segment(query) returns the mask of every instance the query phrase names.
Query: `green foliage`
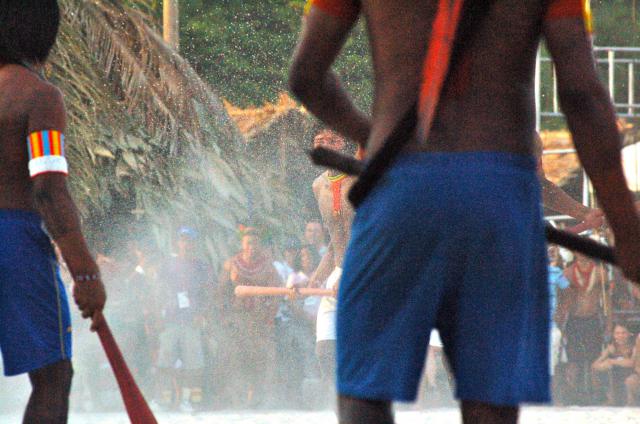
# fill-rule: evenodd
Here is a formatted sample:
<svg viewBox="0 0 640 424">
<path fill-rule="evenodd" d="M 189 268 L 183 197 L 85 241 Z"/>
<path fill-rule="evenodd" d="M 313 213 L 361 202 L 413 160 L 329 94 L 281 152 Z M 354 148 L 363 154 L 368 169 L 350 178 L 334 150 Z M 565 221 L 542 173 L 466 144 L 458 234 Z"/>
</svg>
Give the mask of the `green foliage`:
<svg viewBox="0 0 640 424">
<path fill-rule="evenodd" d="M 592 5 L 594 21 L 595 44 L 599 46 L 640 46 L 640 28 L 638 20 L 638 12 L 636 4 L 635 21 L 634 23 L 634 2 L 630 0 L 592 0 Z"/>
<path fill-rule="evenodd" d="M 286 91 L 287 72 L 300 28 L 304 4 L 303 0 L 281 0 L 275 1 L 253 0 L 195 0 L 181 3 L 181 52 L 201 75 L 225 98 L 234 104 L 243 107 L 275 101 L 279 92 Z M 336 69 L 359 103 L 363 105 L 369 103 L 371 95 L 371 74 L 368 60 L 367 41 L 361 25 L 355 31 L 356 36 L 350 39 L 337 65 Z"/>
</svg>

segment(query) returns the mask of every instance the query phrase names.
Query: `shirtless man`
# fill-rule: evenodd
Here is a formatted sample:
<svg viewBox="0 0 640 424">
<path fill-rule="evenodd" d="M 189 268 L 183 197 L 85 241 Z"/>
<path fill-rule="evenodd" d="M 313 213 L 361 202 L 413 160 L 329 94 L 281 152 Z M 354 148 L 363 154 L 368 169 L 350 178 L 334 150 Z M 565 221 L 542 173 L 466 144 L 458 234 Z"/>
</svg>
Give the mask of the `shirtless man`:
<svg viewBox="0 0 640 424">
<path fill-rule="evenodd" d="M 313 182 L 313 191 L 317 200 L 323 223 L 330 235 L 330 242 L 327 253 L 323 257 L 318 268 L 310 280 L 309 286 L 337 290 L 342 271 L 342 265 L 347 244 L 350 237 L 350 230 L 354 212 L 347 198 L 348 193 L 355 179 L 328 169 Z M 337 304 L 335 297 L 323 297 L 319 306 L 316 325 L 316 353 L 320 366 L 323 380 L 329 389 L 328 393 L 333 393 L 335 369 L 336 317 Z M 346 141 L 341 135 L 329 130 L 323 130 L 314 139 L 314 147 L 323 147 L 341 152 L 345 151 Z"/>
<path fill-rule="evenodd" d="M 0 258 L 0 343 L 6 376 L 28 373 L 32 386 L 32 393 L 25 412 L 24 423 L 58 424 L 67 422 L 69 394 L 73 372 L 71 362 L 71 328 L 68 304 L 51 240 L 56 242 L 75 282 L 73 295 L 85 318 L 92 317 L 94 330 L 99 325 L 106 296 L 98 268 L 85 243 L 76 209 L 66 184 L 68 166 L 64 154 L 65 109 L 60 91 L 37 75 L 56 40 L 60 16 L 56 0 L 9 0 L 0 2 L 0 154 L 3 158 L 0 167 L 0 238 L 2 242 Z"/>
<path fill-rule="evenodd" d="M 603 341 L 602 337 L 604 330 L 601 323 L 600 317 L 602 290 L 602 281 L 599 269 L 593 261 L 581 254 L 576 253 L 576 260 L 573 265 L 565 269 L 564 275 L 570 283 L 568 291 L 562 295 L 568 302 L 567 309 L 567 320 L 563 332 L 567 340 L 567 353 L 569 365 L 567 378 L 569 384 L 573 389 L 576 402 L 588 399 L 590 387 L 586 385 L 592 380 L 584 377 L 589 371 L 591 365 L 597 358 L 600 353 Z"/>
<path fill-rule="evenodd" d="M 521 402 L 546 402 L 550 399 L 548 360 L 549 303 L 546 279 L 546 257 L 534 147 L 533 75 L 537 46 L 543 35 L 556 65 L 560 98 L 581 160 L 591 180 L 617 240 L 617 258 L 627 276 L 636 281 L 640 278 L 640 226 L 622 170 L 619 136 L 610 99 L 597 78 L 584 18 L 584 3 L 580 0 L 563 0 L 518 2 L 498 0 L 468 3 L 463 12 L 462 31 L 466 38 L 456 41 L 453 61 L 428 138 L 415 136 L 370 196 L 361 204 L 353 224 L 338 301 L 337 336 L 338 383 L 340 418 L 343 423 L 392 423 L 391 400 L 414 400 L 430 328 L 439 327 L 456 380 L 456 396 L 461 399 L 463 420 L 468 423 L 516 423 Z M 291 90 L 325 123 L 365 147 L 368 155 L 374 155 L 415 102 L 422 83 L 422 68 L 431 23 L 437 9 L 436 1 L 385 0 L 314 0 L 295 56 L 290 79 Z M 366 18 L 373 58 L 375 90 L 372 120 L 356 109 L 330 68 L 362 10 Z M 514 261 L 513 251 L 522 256 Z"/>
<path fill-rule="evenodd" d="M 279 274 L 273 264 L 273 259 L 263 248 L 258 231 L 250 227 L 242 229 L 241 250 L 235 256 L 226 261 L 219 277 L 222 292 L 221 301 L 225 297 L 231 308 L 224 312 L 228 332 L 231 336 L 231 344 L 234 349 L 228 362 L 228 368 L 235 373 L 228 388 L 232 392 L 233 402 L 243 406 L 255 406 L 267 400 L 269 390 L 272 366 L 275 356 L 275 319 L 278 308 L 278 301 L 274 298 L 238 298 L 233 295 L 234 288 L 239 285 L 260 286 L 271 286 L 276 287 L 281 285 Z"/>
</svg>

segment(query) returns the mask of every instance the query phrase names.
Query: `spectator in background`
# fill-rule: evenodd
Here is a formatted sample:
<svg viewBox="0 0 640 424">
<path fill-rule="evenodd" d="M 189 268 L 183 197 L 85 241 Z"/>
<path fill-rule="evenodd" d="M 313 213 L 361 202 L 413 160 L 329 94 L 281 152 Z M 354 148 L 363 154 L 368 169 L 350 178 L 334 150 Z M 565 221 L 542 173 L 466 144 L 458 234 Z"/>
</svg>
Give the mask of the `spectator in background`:
<svg viewBox="0 0 640 424">
<path fill-rule="evenodd" d="M 228 334 L 231 338 L 232 349 L 229 353 L 229 367 L 233 375 L 229 376 L 227 389 L 232 397 L 234 403 L 244 406 L 264 406 L 267 400 L 275 353 L 274 321 L 278 307 L 278 298 L 234 298 L 234 286 L 244 285 L 253 286 L 282 286 L 281 280 L 270 255 L 266 254 L 256 228 L 242 228 L 242 246 L 241 251 L 225 263 L 220 278 L 220 283 L 226 302 L 225 316 Z"/>
<path fill-rule="evenodd" d="M 562 333 L 554 319 L 556 311 L 558 292 L 567 289 L 570 284 L 563 271 L 562 259 L 558 247 L 554 245 L 549 245 L 548 250 L 549 262 L 548 273 L 550 300 L 550 321 L 552 326 L 551 330 L 550 351 L 551 375 L 555 375 L 555 369 L 557 365 L 559 357 L 559 353 L 562 337 Z"/>
<path fill-rule="evenodd" d="M 285 401 L 283 406 L 289 408 L 298 408 L 303 404 L 302 389 L 304 379 L 311 376 L 314 365 L 314 342 L 313 333 L 315 318 L 313 321 L 306 316 L 304 308 L 305 299 L 287 297 L 283 301 L 276 327 L 279 331 L 278 358 L 278 381 L 281 386 L 281 394 Z M 321 260 L 314 246 L 308 245 L 301 248 L 294 262 L 293 271 L 289 276 L 285 285 L 289 288 L 299 288 L 306 287 L 310 277 L 316 269 Z"/>
<path fill-rule="evenodd" d="M 592 371 L 594 390 L 597 392 L 602 392 L 602 387 L 608 384 L 607 397 L 607 404 L 611 406 L 621 406 L 625 404 L 627 400 L 625 385 L 626 379 L 632 374 L 634 362 L 633 357 L 633 342 L 632 335 L 625 324 L 618 323 L 614 325 L 613 334 L 613 342 L 608 345 L 592 365 Z"/>
<path fill-rule="evenodd" d="M 144 269 L 145 257 L 135 240 L 130 240 L 124 244 L 124 248 L 116 253 L 115 269 L 112 275 L 106 275 L 105 282 L 110 294 L 111 301 L 105 310 L 107 316 L 122 345 L 123 353 L 137 380 L 143 383 L 149 381 L 151 350 L 151 340 L 152 334 L 148 330 L 151 324 L 152 316 L 157 308 L 155 300 L 151 294 L 154 285 L 146 274 Z"/>
<path fill-rule="evenodd" d="M 632 360 L 633 364 L 632 369 L 632 373 L 626 378 L 625 383 L 627 394 L 627 406 L 637 406 L 638 398 L 640 394 L 640 333 L 636 338 L 635 345 L 632 356 Z"/>
<path fill-rule="evenodd" d="M 311 220 L 306 223 L 304 237 L 305 244 L 312 245 L 316 248 L 321 258 L 327 253 L 328 248 L 325 242 L 325 236 L 322 223 L 318 220 Z"/>
<path fill-rule="evenodd" d="M 567 318 L 563 335 L 566 339 L 566 348 L 568 360 L 566 375 L 567 383 L 571 392 L 569 398 L 571 403 L 580 404 L 590 401 L 591 375 L 591 365 L 601 352 L 603 337 L 600 305 L 602 289 L 602 284 L 596 264 L 584 255 L 576 254 L 576 261 L 563 272 L 570 283 L 570 287 L 562 295 Z"/>
<path fill-rule="evenodd" d="M 300 251 L 300 244 L 299 240 L 295 238 L 290 238 L 284 245 L 282 249 L 282 258 L 273 262 L 273 264 L 279 274 L 282 284 L 285 285 L 290 274 L 294 272 L 295 265 Z"/>
<path fill-rule="evenodd" d="M 177 247 L 177 255 L 168 259 L 160 275 L 160 283 L 162 287 L 162 295 L 160 301 L 163 329 L 159 336 L 159 348 L 157 364 L 162 392 L 162 403 L 168 407 L 172 401 L 172 381 L 176 381 L 180 389 L 180 409 L 185 412 L 190 412 L 202 402 L 202 378 L 205 364 L 202 331 L 209 308 L 207 301 L 211 285 L 210 271 L 207 265 L 196 257 L 196 243 L 198 235 L 194 229 L 183 227 L 178 230 Z"/>
</svg>

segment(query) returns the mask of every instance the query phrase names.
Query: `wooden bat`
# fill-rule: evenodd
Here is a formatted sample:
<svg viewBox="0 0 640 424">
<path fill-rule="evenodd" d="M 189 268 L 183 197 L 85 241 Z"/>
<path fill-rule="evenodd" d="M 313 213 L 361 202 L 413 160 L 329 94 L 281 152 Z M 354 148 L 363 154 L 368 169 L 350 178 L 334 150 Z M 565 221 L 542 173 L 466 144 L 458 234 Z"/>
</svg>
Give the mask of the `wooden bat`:
<svg viewBox="0 0 640 424">
<path fill-rule="evenodd" d="M 103 321 L 97 330 L 98 335 L 113 371 L 119 387 L 125 406 L 127 413 L 132 424 L 157 424 L 157 421 L 135 381 L 114 338 L 106 321 Z"/>
<path fill-rule="evenodd" d="M 316 288 L 306 288 L 294 289 L 279 287 L 251 286 L 237 286 L 235 289 L 235 295 L 238 297 L 262 297 L 283 296 L 287 296 L 293 294 L 297 296 L 305 297 L 312 296 L 331 297 L 335 296 L 335 292 L 332 290 Z"/>
</svg>

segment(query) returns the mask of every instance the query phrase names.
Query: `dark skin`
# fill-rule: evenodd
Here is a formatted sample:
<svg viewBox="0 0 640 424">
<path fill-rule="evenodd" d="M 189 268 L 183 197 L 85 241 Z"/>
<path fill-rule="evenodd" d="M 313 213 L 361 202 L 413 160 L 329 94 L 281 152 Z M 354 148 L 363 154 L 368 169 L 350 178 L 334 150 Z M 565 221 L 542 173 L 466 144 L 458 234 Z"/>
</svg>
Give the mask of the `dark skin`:
<svg viewBox="0 0 640 424">
<path fill-rule="evenodd" d="M 337 172 L 330 170 L 317 177 L 313 184 L 313 191 L 317 201 L 324 225 L 330 236 L 330 243 L 327 253 L 323 257 L 315 273 L 311 276 L 309 286 L 314 287 L 321 287 L 335 268 L 342 265 L 350 234 L 351 225 L 354 215 L 353 209 L 347 198 L 349 191 L 356 178 L 346 177 L 343 181 L 341 187 L 341 199 L 342 211 L 336 216 L 333 211 L 333 192 L 328 177 L 337 175 Z M 339 137 L 325 137 L 319 135 L 314 138 L 314 147 L 322 147 L 333 150 L 342 151 L 345 147 L 345 141 Z"/>
<path fill-rule="evenodd" d="M 533 76 L 539 39 L 544 36 L 556 66 L 561 103 L 574 138 L 579 157 L 594 185 L 600 203 L 616 236 L 616 253 L 622 270 L 631 280 L 640 281 L 640 225 L 620 164 L 620 141 L 612 105 L 595 72 L 590 42 L 582 18 L 575 17 L 546 21 L 540 26 L 546 2 L 511 2 L 495 0 L 486 18 L 465 43 L 468 47 L 468 73 L 454 67 L 449 72 L 457 72 L 463 88 L 445 84 L 429 138 L 413 137 L 406 150 L 435 152 L 500 151 L 534 156 L 539 153 L 533 140 L 534 128 Z M 420 89 L 422 65 L 431 24 L 435 15 L 437 2 L 426 0 L 362 0 L 361 14 L 365 16 L 370 39 L 375 79 L 374 103 L 370 120 L 356 108 L 331 68 L 357 18 L 347 19 L 334 17 L 314 7 L 307 18 L 295 54 L 290 76 L 291 90 L 310 111 L 328 125 L 366 148 L 367 156 L 375 154 L 396 125 L 413 104 Z M 392 423 L 388 402 L 340 398 L 341 423 Z M 516 423 L 518 415 L 518 407 L 501 407 L 476 402 L 462 401 L 462 415 L 465 423 Z"/>
<path fill-rule="evenodd" d="M 0 90 L 3 94 L 0 104 L 0 151 L 7 160 L 0 170 L 0 208 L 11 209 L 19 209 L 38 212 L 42 218 L 51 237 L 56 242 L 72 276 L 99 274 L 99 269 L 89 250 L 82 234 L 79 215 L 67 187 L 65 175 L 57 173 L 44 173 L 30 179 L 28 172 L 28 153 L 25 147 L 26 136 L 32 132 L 47 129 L 56 129 L 64 133 L 66 126 L 66 114 L 61 93 L 56 87 L 42 80 L 33 72 L 23 67 L 15 65 L 0 66 Z M 73 294 L 84 318 L 92 317 L 94 321 L 94 330 L 101 319 L 100 315 L 106 299 L 105 291 L 101 280 L 87 284 L 75 284 Z"/>
<path fill-rule="evenodd" d="M 66 116 L 62 96 L 59 90 L 49 83 L 42 81 L 36 73 L 22 66 L 0 64 L 0 90 L 3 94 L 0 98 L 0 154 L 4 158 L 0 171 L 0 209 L 14 209 L 38 212 L 42 218 L 50 235 L 57 245 L 72 276 L 99 274 L 99 269 L 89 251 L 81 231 L 78 213 L 67 187 L 65 175 L 57 173 L 44 173 L 30 179 L 28 170 L 27 135 L 36 131 L 55 129 L 64 133 L 66 125 Z M 29 373 L 33 389 L 24 418 L 24 423 L 65 423 L 68 407 L 68 397 L 72 375 L 71 362 L 62 361 Z M 103 319 L 102 314 L 106 296 L 102 280 L 74 284 L 73 296 L 84 317 L 93 319 L 92 330 L 97 329 Z"/>
</svg>

